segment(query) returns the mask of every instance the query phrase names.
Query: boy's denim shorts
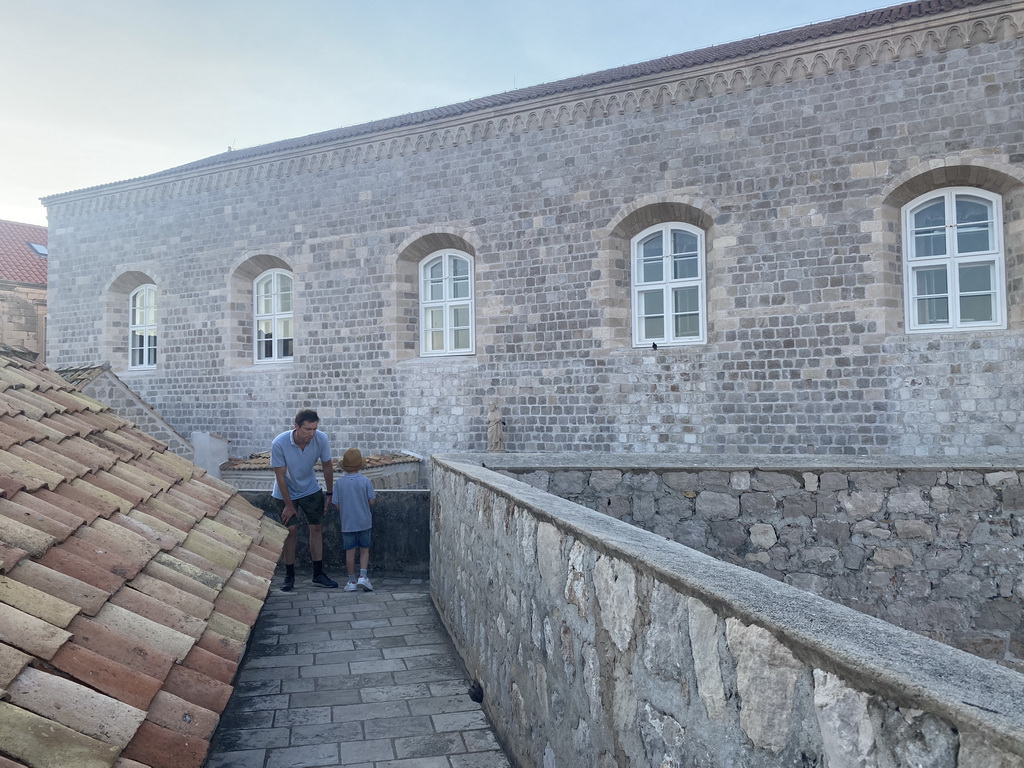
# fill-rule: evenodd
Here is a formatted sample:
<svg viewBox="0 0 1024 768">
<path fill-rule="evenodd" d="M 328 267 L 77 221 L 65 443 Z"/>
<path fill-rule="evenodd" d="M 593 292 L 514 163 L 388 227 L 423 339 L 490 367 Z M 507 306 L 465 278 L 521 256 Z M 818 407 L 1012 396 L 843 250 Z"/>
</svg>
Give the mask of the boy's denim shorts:
<svg viewBox="0 0 1024 768">
<path fill-rule="evenodd" d="M 345 551 L 358 548 L 369 548 L 371 545 L 371 529 L 365 529 L 365 530 L 353 532 L 342 532 L 342 546 Z"/>
</svg>

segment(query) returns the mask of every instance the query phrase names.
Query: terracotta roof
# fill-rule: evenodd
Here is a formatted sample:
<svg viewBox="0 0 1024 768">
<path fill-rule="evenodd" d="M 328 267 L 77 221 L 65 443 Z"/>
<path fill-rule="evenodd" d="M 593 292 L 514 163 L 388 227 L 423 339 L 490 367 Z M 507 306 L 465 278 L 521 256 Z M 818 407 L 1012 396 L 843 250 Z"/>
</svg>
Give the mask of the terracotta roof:
<svg viewBox="0 0 1024 768">
<path fill-rule="evenodd" d="M 15 282 L 39 285 L 45 285 L 47 281 L 47 260 L 30 247 L 30 243 L 46 246 L 48 233 L 47 227 L 0 220 L 0 279 Z"/>
<path fill-rule="evenodd" d="M 290 150 L 296 150 L 472 114 L 481 111 L 648 76 L 726 61 L 779 48 L 873 28 L 882 27 L 903 21 L 982 5 L 1002 0 L 916 0 L 885 8 L 665 57 L 475 99 L 455 104 L 237 150 L 233 150 L 128 181 L 154 180 L 182 172 L 209 168 Z M 43 198 L 46 206 L 72 191 Z M 77 191 L 99 190 L 123 182 L 114 182 Z"/>
<path fill-rule="evenodd" d="M 270 451 L 251 454 L 248 458 L 232 458 L 220 466 L 222 470 L 243 471 L 270 471 Z M 408 463 L 419 463 L 421 459 L 410 454 L 392 453 L 391 454 L 371 455 L 365 456 L 365 469 L 370 469 Z M 341 456 L 333 460 L 334 470 L 342 472 Z"/>
<path fill-rule="evenodd" d="M 105 364 L 72 368 L 62 368 L 57 371 L 63 378 L 80 390 L 89 383 L 105 372 L 110 370 L 109 362 Z"/>
<path fill-rule="evenodd" d="M 286 531 L 241 498 L 233 488 L 176 455 L 42 365 L 0 353 L 0 766 L 133 766 L 137 768 L 202 768 L 253 625 L 267 594 Z"/>
</svg>

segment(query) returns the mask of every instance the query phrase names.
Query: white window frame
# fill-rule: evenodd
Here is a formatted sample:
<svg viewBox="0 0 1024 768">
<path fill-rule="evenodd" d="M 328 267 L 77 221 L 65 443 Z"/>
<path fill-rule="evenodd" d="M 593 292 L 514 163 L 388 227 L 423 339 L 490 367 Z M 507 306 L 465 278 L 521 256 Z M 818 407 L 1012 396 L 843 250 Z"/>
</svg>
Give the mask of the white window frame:
<svg viewBox="0 0 1024 768">
<path fill-rule="evenodd" d="M 157 314 L 157 289 L 154 284 L 148 283 L 139 286 L 130 293 L 128 300 L 128 362 L 130 370 L 151 370 L 156 368 L 158 343 Z"/>
<path fill-rule="evenodd" d="M 290 271 L 282 269 L 272 269 L 261 273 L 253 282 L 253 357 L 255 365 L 293 361 L 294 357 L 294 276 Z M 272 329 L 270 338 L 261 335 L 268 326 Z M 268 283 L 271 289 L 268 294 L 260 292 Z M 283 281 L 287 281 L 289 290 L 282 290 Z"/>
<path fill-rule="evenodd" d="M 448 249 L 431 254 L 421 262 L 419 271 L 420 325 L 420 355 L 425 357 L 471 355 L 475 353 L 475 308 L 474 265 L 472 257 L 465 252 Z M 464 272 L 456 268 L 464 264 Z"/>
<path fill-rule="evenodd" d="M 1002 198 L 998 195 L 973 187 L 951 187 L 923 194 L 904 206 L 902 213 L 905 321 L 908 333 L 961 332 L 990 329 L 1005 329 L 1007 325 L 1005 275 L 1005 256 L 1003 243 Z M 987 249 L 960 253 L 959 237 L 978 232 L 978 222 L 951 222 L 950 211 L 956 211 L 956 201 L 962 198 L 977 198 L 988 204 L 990 211 L 986 224 L 990 235 Z M 991 295 L 991 320 L 963 319 L 963 302 L 973 296 Z M 961 287 L 962 269 L 988 265 L 989 269 L 989 284 L 986 290 L 972 291 Z M 942 225 L 915 227 L 915 214 L 940 201 L 944 207 Z M 926 269 L 945 281 L 945 286 L 940 285 L 934 294 L 923 293 L 919 277 Z M 921 322 L 921 313 L 930 297 L 932 304 L 940 309 L 945 300 L 945 318 L 931 322 Z M 920 252 L 927 241 L 944 252 L 938 255 Z"/>
<path fill-rule="evenodd" d="M 633 237 L 631 243 L 632 321 L 634 347 L 699 345 L 707 342 L 706 268 L 705 263 L 705 232 L 698 227 L 680 222 L 666 222 L 648 228 Z M 642 246 L 656 236 L 660 236 L 662 244 L 673 242 L 672 232 L 680 232 L 696 241 L 695 247 L 673 253 L 671 247 L 663 247 L 661 257 L 646 256 Z M 697 334 L 680 334 L 673 318 L 677 315 L 681 318 L 696 315 Z M 680 311 L 674 300 L 684 294 L 697 298 L 685 312 Z M 677 277 L 672 274 L 677 258 L 681 267 L 685 265 L 695 267 L 695 273 Z M 648 301 L 657 302 L 659 293 L 662 313 L 649 311 Z M 661 331 L 657 333 L 658 318 L 661 318 Z M 660 277 L 658 262 L 660 258 Z"/>
</svg>

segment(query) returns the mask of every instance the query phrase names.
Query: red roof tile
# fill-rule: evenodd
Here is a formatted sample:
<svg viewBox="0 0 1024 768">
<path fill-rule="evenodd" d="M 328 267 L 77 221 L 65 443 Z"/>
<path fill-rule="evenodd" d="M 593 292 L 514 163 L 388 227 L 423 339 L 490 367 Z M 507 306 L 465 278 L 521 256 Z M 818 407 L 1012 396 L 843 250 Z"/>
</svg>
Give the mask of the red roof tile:
<svg viewBox="0 0 1024 768">
<path fill-rule="evenodd" d="M 46 227 L 0 220 L 0 280 L 39 285 L 45 285 L 47 281 L 47 260 L 30 247 L 30 243 L 47 246 L 48 242 L 48 231 Z"/>
<path fill-rule="evenodd" d="M 80 756 L 79 764 L 112 764 L 122 768 L 186 768 L 203 764 L 214 728 L 232 690 L 230 685 L 267 591 L 286 532 L 222 483 L 151 438 L 34 361 L 0 352 L 0 672 L 11 699 L 0 703 L 0 768 L 12 765 L 54 766 L 66 764 L 67 755 Z M 77 697 L 79 706 L 57 706 Z"/>
</svg>

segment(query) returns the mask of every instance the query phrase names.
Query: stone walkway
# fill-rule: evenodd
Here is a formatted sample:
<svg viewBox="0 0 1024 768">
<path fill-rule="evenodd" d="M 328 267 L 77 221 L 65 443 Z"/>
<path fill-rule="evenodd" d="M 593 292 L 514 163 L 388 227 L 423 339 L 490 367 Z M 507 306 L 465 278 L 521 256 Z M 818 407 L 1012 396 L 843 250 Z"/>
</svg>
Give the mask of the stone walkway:
<svg viewBox="0 0 1024 768">
<path fill-rule="evenodd" d="M 275 577 L 272 590 L 254 630 L 252 645 L 239 673 L 234 692 L 213 739 L 206 768 L 334 768 L 511 768 L 481 707 L 469 698 L 467 673 L 430 600 L 427 581 L 371 577 L 376 591 L 369 593 L 315 587 L 300 573 L 293 593 L 280 592 L 281 575 Z"/>
</svg>

